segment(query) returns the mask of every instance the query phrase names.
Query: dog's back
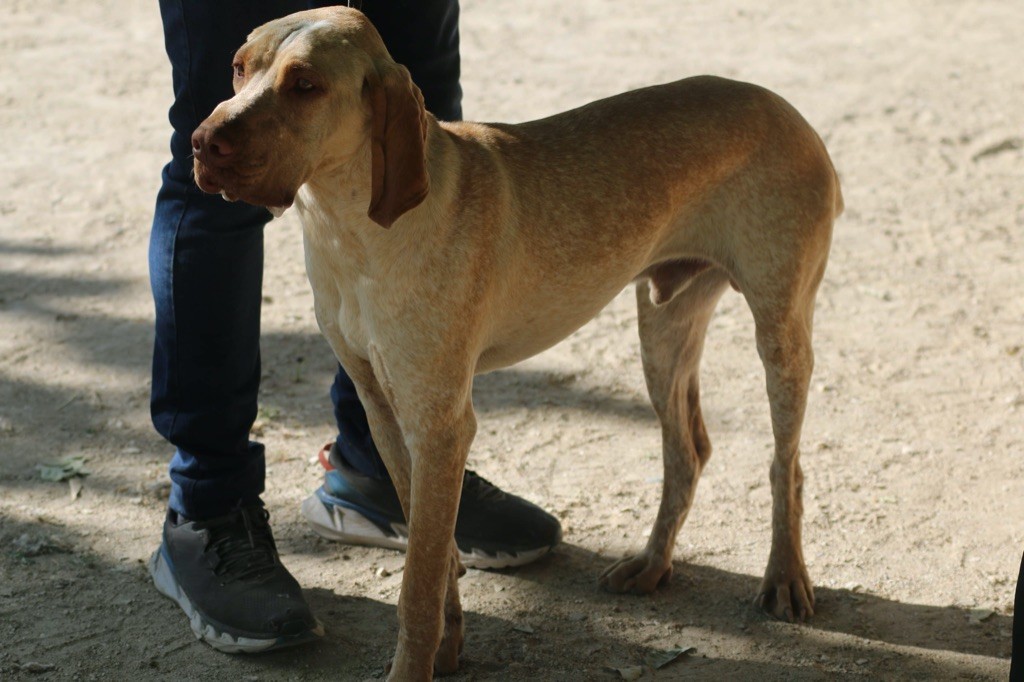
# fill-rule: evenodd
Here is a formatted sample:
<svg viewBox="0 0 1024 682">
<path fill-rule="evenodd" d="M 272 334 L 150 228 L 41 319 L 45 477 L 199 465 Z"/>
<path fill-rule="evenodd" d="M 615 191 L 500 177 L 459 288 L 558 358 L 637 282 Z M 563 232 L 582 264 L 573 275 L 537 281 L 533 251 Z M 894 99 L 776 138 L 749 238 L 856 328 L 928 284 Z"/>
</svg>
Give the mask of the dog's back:
<svg viewBox="0 0 1024 682">
<path fill-rule="evenodd" d="M 831 219 L 842 209 L 837 178 L 820 138 L 793 107 L 765 88 L 717 77 L 701 76 L 615 95 L 551 117 L 520 124 L 444 123 L 460 151 L 463 193 L 489 196 L 489 202 L 466 201 L 486 213 L 473 216 L 474 234 L 465 236 L 468 249 L 492 264 L 480 282 L 494 291 L 493 335 L 506 343 L 518 338 L 523 353 L 488 352 L 482 363 L 486 369 L 523 358 L 553 344 L 586 322 L 627 284 L 662 263 L 682 262 L 715 265 L 727 271 L 737 288 L 746 276 L 739 262 L 751 242 L 767 242 L 765 250 L 791 251 L 793 260 L 802 259 L 807 229 L 821 229 L 825 245 L 830 237 Z M 685 287 L 687 270 L 678 269 L 673 289 Z M 824 206 L 830 215 L 807 219 Z"/>
</svg>

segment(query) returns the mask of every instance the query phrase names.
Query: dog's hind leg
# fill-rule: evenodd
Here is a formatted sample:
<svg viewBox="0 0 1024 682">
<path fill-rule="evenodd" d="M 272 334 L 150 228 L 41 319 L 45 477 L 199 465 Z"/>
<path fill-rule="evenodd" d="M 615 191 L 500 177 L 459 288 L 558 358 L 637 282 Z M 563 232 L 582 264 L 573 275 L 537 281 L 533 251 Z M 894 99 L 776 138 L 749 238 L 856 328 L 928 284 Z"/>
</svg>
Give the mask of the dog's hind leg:
<svg viewBox="0 0 1024 682">
<path fill-rule="evenodd" d="M 607 569 L 600 578 L 601 585 L 612 591 L 646 593 L 669 581 L 672 571 L 672 554 L 677 534 L 691 506 L 700 472 L 710 456 L 711 448 L 700 409 L 698 371 L 707 327 L 719 298 L 730 282 L 726 273 L 716 268 L 702 270 L 666 304 L 656 305 L 652 302 L 651 287 L 645 280 L 637 284 L 637 294 L 642 357 L 647 388 L 662 428 L 664 474 L 662 499 L 655 523 L 645 549 L 635 556 L 624 558 Z"/>
<path fill-rule="evenodd" d="M 801 621 L 813 615 L 815 602 L 813 588 L 803 559 L 801 533 L 803 475 L 799 461 L 799 444 L 814 360 L 811 340 L 815 293 L 823 275 L 827 253 L 827 241 L 823 252 L 805 254 L 798 265 L 775 273 L 743 289 L 754 316 L 757 348 L 765 369 L 775 447 L 770 479 L 773 502 L 772 519 L 772 543 L 767 569 L 755 603 L 779 619 Z"/>
</svg>

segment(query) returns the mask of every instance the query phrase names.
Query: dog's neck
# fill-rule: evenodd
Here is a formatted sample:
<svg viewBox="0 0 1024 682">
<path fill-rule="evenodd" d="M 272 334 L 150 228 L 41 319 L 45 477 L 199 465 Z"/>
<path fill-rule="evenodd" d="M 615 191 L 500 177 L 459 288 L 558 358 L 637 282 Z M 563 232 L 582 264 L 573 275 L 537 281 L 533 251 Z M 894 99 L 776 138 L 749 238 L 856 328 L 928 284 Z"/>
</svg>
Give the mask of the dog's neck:
<svg viewBox="0 0 1024 682">
<path fill-rule="evenodd" d="M 357 230 L 377 234 L 401 231 L 411 225 L 422 225 L 436 222 L 428 218 L 451 194 L 453 155 L 451 133 L 439 124 L 433 116 L 429 116 L 425 151 L 429 191 L 423 202 L 398 218 L 390 228 L 382 228 L 367 216 L 371 198 L 371 157 L 370 144 L 368 139 L 346 160 L 318 170 L 299 190 L 296 203 L 304 224 L 310 220 L 331 231 L 344 230 Z"/>
<path fill-rule="evenodd" d="M 370 222 L 367 216 L 367 210 L 370 200 L 371 190 L 369 181 L 370 167 L 369 145 L 348 162 L 326 169 L 320 169 L 299 189 L 296 205 L 305 224 L 307 217 L 336 226 L 360 226 L 364 222 Z"/>
</svg>

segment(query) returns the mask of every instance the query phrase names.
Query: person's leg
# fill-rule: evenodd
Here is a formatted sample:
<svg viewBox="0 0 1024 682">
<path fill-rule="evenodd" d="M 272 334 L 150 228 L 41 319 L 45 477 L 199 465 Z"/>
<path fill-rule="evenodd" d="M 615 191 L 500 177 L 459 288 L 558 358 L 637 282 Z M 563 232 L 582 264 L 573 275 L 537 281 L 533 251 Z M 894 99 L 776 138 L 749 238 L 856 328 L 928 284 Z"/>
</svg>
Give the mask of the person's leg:
<svg viewBox="0 0 1024 682">
<path fill-rule="evenodd" d="M 362 10 L 378 30 L 393 59 L 408 68 L 414 82 L 421 90 L 427 110 L 443 121 L 457 121 L 462 119 L 462 100 L 459 41 L 459 0 L 364 0 Z"/>
<path fill-rule="evenodd" d="M 156 307 L 156 335 L 153 366 L 152 415 L 155 428 L 178 449 L 171 466 L 172 488 L 170 508 L 193 519 L 221 515 L 240 502 L 255 502 L 263 489 L 264 466 L 262 445 L 249 442 L 249 430 L 255 418 L 260 374 L 259 330 L 263 259 L 263 226 L 271 217 L 265 209 L 203 193 L 192 179 L 191 133 L 219 102 L 232 97 L 231 56 L 254 27 L 289 11 L 288 2 L 201 2 L 165 0 L 160 3 L 165 32 L 166 49 L 171 62 L 175 100 L 168 114 L 172 125 L 171 160 L 164 169 L 154 217 L 149 254 L 151 283 Z"/>
<path fill-rule="evenodd" d="M 365 413 L 350 379 L 340 365 L 330 392 L 339 432 L 335 442 L 319 454 L 326 471 L 324 485 L 303 503 L 302 511 L 316 532 L 335 540 L 403 549 L 406 541 L 404 518 L 397 496 L 372 438 Z M 459 7 L 457 0 L 366 0 L 357 4 L 377 28 L 394 60 L 408 67 L 413 80 L 422 91 L 426 108 L 441 120 L 458 120 L 462 118 L 458 21 Z M 469 470 L 465 478 L 455 536 L 463 563 L 468 567 L 493 568 L 525 564 L 543 555 L 561 540 L 561 528 L 557 519 L 530 502 L 502 491 Z"/>
<path fill-rule="evenodd" d="M 149 569 L 158 590 L 180 604 L 197 636 L 222 651 L 259 651 L 307 641 L 322 631 L 303 599 L 299 585 L 280 562 L 260 496 L 264 482 L 264 447 L 247 439 L 255 416 L 260 372 L 259 327 L 263 259 L 263 225 L 271 218 L 267 210 L 201 193 L 192 180 L 191 133 L 219 102 L 232 96 L 231 57 L 253 27 L 291 11 L 295 3 L 245 0 L 160 0 L 166 45 L 173 72 L 174 103 L 170 111 L 172 160 L 164 169 L 153 222 L 149 255 L 151 282 L 156 310 L 156 335 L 153 366 L 152 415 L 155 428 L 177 448 L 171 464 L 172 490 L 160 548 L 152 557 Z"/>
<path fill-rule="evenodd" d="M 414 82 L 423 94 L 426 108 L 440 120 L 456 121 L 462 119 L 458 20 L 459 6 L 457 0 L 367 0 L 354 4 L 368 17 L 380 34 L 393 59 L 408 68 Z M 388 474 L 370 434 L 366 416 L 351 380 L 340 365 L 330 392 L 338 431 L 335 450 L 342 461 L 362 474 L 378 480 L 388 479 Z M 311 7 L 338 4 L 327 2 L 310 2 Z"/>
</svg>

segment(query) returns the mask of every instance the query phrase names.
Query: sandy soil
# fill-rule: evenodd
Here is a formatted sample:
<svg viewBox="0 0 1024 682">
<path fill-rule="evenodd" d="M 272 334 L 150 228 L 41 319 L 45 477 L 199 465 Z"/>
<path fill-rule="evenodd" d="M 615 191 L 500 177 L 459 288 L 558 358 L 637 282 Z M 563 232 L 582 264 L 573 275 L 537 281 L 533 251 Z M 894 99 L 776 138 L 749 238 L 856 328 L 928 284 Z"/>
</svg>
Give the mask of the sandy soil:
<svg viewBox="0 0 1024 682">
<path fill-rule="evenodd" d="M 1024 5 L 996 0 L 867 1 L 755 2 L 464 0 L 463 47 L 467 118 L 523 121 L 634 87 L 705 72 L 758 82 L 789 98 L 822 133 L 841 173 L 848 209 L 839 224 L 816 319 L 817 366 L 803 444 L 806 491 L 805 546 L 820 605 L 814 621 L 804 627 L 772 621 L 749 606 L 768 556 L 770 436 L 763 375 L 753 344 L 751 318 L 740 295 L 727 293 L 712 325 L 704 365 L 704 410 L 716 449 L 679 542 L 672 585 L 647 599 L 601 593 L 594 578 L 610 560 L 643 545 L 660 494 L 660 438 L 642 386 L 631 291 L 567 341 L 523 365 L 480 378 L 475 392 L 481 426 L 470 464 L 498 484 L 525 494 L 560 516 L 566 541 L 550 558 L 518 571 L 469 573 L 461 582 L 469 632 L 461 680 L 611 680 L 663 650 L 689 645 L 697 651 L 658 671 L 644 668 L 645 679 L 996 679 L 1006 676 L 1024 504 L 1024 303 L 1021 294 L 1024 163 L 1024 74 L 1019 67 Z M 315 326 L 294 215 L 269 226 L 263 348 L 265 373 L 258 434 L 268 446 L 270 472 L 266 496 L 282 552 L 328 630 L 323 644 L 257 658 L 224 656 L 195 641 L 179 611 L 150 586 L 143 563 L 158 542 L 168 448 L 150 429 L 147 405 L 152 315 L 146 268 L 148 225 L 169 134 L 170 81 L 155 2 L 6 0 L 0 28 L 0 480 L 0 678 L 269 680 L 377 678 L 392 650 L 403 557 L 393 552 L 340 546 L 313 537 L 299 517 L 298 503 L 319 481 L 312 454 L 331 433 L 327 391 L 333 361 Z M 67 484 L 42 481 L 37 463 L 82 454 L 92 472 L 74 501 Z"/>
</svg>

